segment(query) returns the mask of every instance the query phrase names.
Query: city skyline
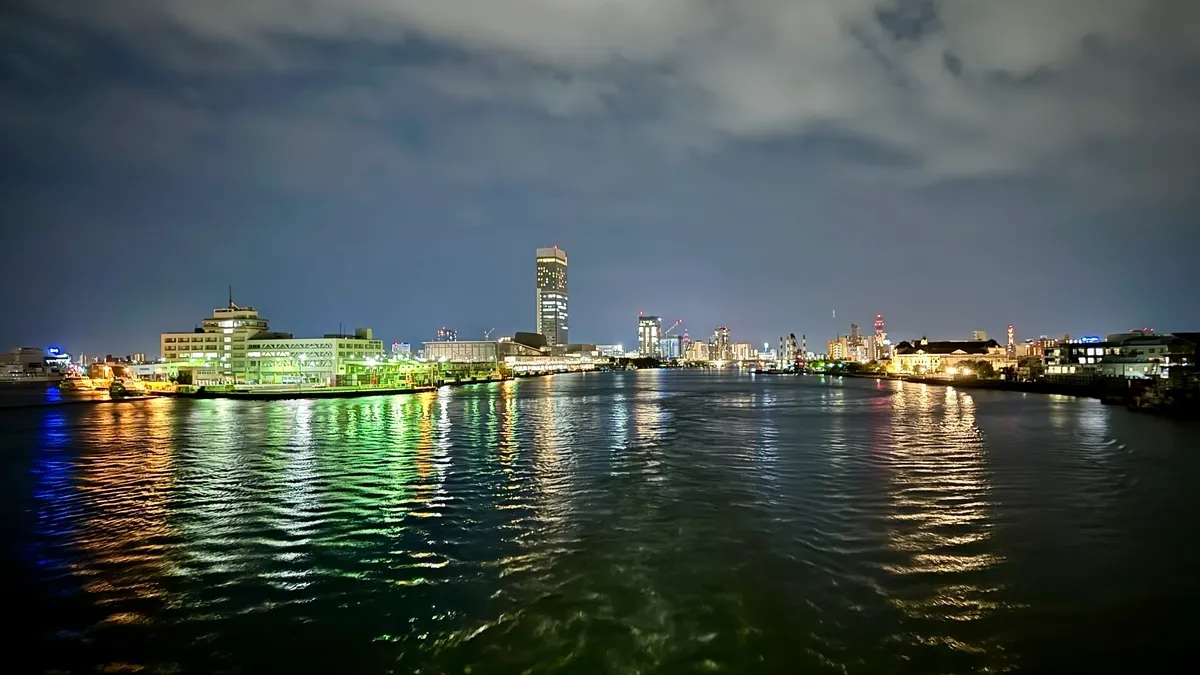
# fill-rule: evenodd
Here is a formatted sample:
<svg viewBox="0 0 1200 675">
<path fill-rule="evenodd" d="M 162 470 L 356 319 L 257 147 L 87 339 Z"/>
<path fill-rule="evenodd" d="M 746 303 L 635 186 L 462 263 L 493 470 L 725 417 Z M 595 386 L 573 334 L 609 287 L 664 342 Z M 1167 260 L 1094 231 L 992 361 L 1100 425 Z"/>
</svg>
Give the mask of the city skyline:
<svg viewBox="0 0 1200 675">
<path fill-rule="evenodd" d="M 1132 325 L 1124 328 L 1110 327 L 1096 327 L 1084 330 L 1057 332 L 1035 331 L 1023 334 L 1013 323 L 1002 323 L 999 318 L 981 325 L 1000 325 L 1005 330 L 998 335 L 993 335 L 991 331 L 965 327 L 949 333 L 932 333 L 920 330 L 910 331 L 902 328 L 899 335 L 891 330 L 893 323 L 889 317 L 887 335 L 892 344 L 924 337 L 940 340 L 974 340 L 981 331 L 1000 344 L 1005 345 L 1007 330 L 1012 327 L 1017 344 L 1042 338 L 1060 339 L 1065 336 L 1104 335 L 1155 327 Z M 510 330 L 496 328 L 461 330 L 457 327 L 439 326 L 423 333 L 418 328 L 399 335 L 389 335 L 376 330 L 385 343 L 401 343 L 418 344 L 425 341 L 448 339 L 442 333 L 455 334 L 451 339 L 476 340 L 488 333 L 493 340 L 501 336 L 509 336 L 529 328 L 516 319 L 499 322 L 499 327 L 510 326 Z M 157 326 L 155 333 L 148 337 L 140 334 L 111 348 L 92 348 L 76 347 L 74 342 L 67 338 L 50 341 L 45 344 L 14 344 L 5 349 L 16 347 L 48 347 L 63 348 L 73 354 L 85 353 L 90 355 L 144 353 L 155 353 L 161 332 L 180 328 L 183 325 Z M 767 334 L 759 336 L 748 336 L 743 332 L 721 325 L 711 331 L 679 318 L 677 325 L 683 333 L 692 328 L 705 337 L 691 339 L 711 344 L 715 335 L 722 330 L 728 331 L 730 343 L 745 342 L 755 345 L 766 343 L 773 346 L 778 337 Z M 346 325 L 375 325 L 372 320 L 340 321 L 336 326 L 322 326 L 302 314 L 294 319 L 285 317 L 288 325 L 317 326 L 312 329 L 295 330 L 296 334 L 324 334 L 344 331 Z M 608 334 L 617 334 L 617 339 L 603 340 L 583 340 L 587 344 L 622 344 L 631 349 L 640 348 L 641 332 L 639 327 L 631 336 L 620 330 L 607 331 Z M 828 342 L 849 336 L 850 330 L 858 323 L 831 318 L 826 321 L 833 324 Z M 655 334 L 661 337 L 668 326 L 663 326 L 660 317 L 639 314 L 639 319 L 651 319 L 659 321 Z M 211 311 L 211 307 L 192 310 L 192 323 L 199 327 L 201 322 L 195 319 L 197 312 Z M 817 343 L 824 344 L 826 340 L 816 331 L 805 334 L 819 337 Z M 882 314 L 874 311 L 868 316 L 878 322 Z M 775 332 L 796 333 L 801 331 L 781 328 Z M 1173 325 L 1162 331 L 1182 329 Z M 219 308 L 227 305 L 212 305 Z"/>
<path fill-rule="evenodd" d="M 387 340 L 418 342 L 449 325 L 466 337 L 530 330 L 528 252 L 552 242 L 571 252 L 570 341 L 629 344 L 636 312 L 685 317 L 697 337 L 723 325 L 756 344 L 796 332 L 818 344 L 883 311 L 892 337 L 967 336 L 978 328 L 1000 337 L 1011 322 L 1018 338 L 1186 325 L 1200 310 L 1187 251 L 1200 248 L 1196 226 L 1200 99 L 1191 85 L 1200 59 L 1186 30 L 1200 21 L 1197 3 L 1181 0 L 1062 3 L 930 3 L 919 0 L 813 0 L 803 3 L 698 3 L 652 0 L 608 6 L 535 0 L 518 13 L 504 3 L 464 0 L 451 12 L 434 3 L 346 1 L 320 11 L 296 11 L 290 0 L 260 0 L 260 10 L 236 10 L 228 3 L 146 3 L 13 0 L 0 13 L 8 58 L 0 60 L 0 199 L 7 210 L 0 347 L 61 345 L 90 353 L 150 352 L 160 331 L 185 327 L 222 300 L 226 286 L 298 334 L 333 333 L 338 325 L 370 325 Z"/>
</svg>

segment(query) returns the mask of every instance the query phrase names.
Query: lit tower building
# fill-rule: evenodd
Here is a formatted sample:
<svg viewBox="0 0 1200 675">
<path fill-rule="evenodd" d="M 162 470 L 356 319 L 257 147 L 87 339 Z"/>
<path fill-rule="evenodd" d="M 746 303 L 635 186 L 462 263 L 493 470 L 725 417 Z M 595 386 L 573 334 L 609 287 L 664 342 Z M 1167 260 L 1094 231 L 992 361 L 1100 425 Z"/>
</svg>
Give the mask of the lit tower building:
<svg viewBox="0 0 1200 675">
<path fill-rule="evenodd" d="M 728 360 L 731 358 L 730 335 L 730 331 L 728 327 L 721 326 L 713 332 L 711 356 L 714 360 Z"/>
<path fill-rule="evenodd" d="M 536 331 L 546 337 L 548 346 L 568 345 L 568 312 L 567 255 L 564 250 L 555 246 L 548 248 L 538 248 L 536 254 Z"/>
<path fill-rule="evenodd" d="M 874 322 L 874 342 L 871 357 L 872 360 L 881 360 L 887 358 L 885 323 L 881 313 L 877 313 Z"/>
<path fill-rule="evenodd" d="M 638 326 L 638 339 L 639 353 L 645 357 L 658 357 L 661 353 L 661 319 L 656 316 L 644 316 L 639 313 Z"/>
<path fill-rule="evenodd" d="M 1007 326 L 1007 355 L 1011 358 L 1015 357 L 1016 353 L 1015 335 L 1014 326 L 1012 323 Z"/>
</svg>

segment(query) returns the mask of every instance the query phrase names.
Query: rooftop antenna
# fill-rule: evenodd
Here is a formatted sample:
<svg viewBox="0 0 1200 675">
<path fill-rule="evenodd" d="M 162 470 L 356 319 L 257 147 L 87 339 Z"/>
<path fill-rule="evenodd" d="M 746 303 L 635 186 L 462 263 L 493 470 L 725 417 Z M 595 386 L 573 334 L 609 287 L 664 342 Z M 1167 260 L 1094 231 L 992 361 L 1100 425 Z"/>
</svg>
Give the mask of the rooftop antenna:
<svg viewBox="0 0 1200 675">
<path fill-rule="evenodd" d="M 232 296 L 232 287 L 230 284 L 228 294 L 228 305 L 230 309 L 236 308 L 233 301 Z"/>
</svg>

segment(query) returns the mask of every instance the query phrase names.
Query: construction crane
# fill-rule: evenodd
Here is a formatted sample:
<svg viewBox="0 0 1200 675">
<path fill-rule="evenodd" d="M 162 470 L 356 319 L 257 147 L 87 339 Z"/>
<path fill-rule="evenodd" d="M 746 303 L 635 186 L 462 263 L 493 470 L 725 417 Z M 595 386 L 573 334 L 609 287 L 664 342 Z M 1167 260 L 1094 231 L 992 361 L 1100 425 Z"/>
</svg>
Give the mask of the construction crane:
<svg viewBox="0 0 1200 675">
<path fill-rule="evenodd" d="M 494 332 L 495 328 L 494 327 L 485 332 L 483 336 L 483 340 L 485 341 L 489 339 L 492 332 Z"/>
<path fill-rule="evenodd" d="M 664 338 L 670 335 L 671 332 L 680 325 L 682 325 L 683 321 L 682 319 L 677 319 L 672 326 L 665 331 L 662 335 Z"/>
</svg>

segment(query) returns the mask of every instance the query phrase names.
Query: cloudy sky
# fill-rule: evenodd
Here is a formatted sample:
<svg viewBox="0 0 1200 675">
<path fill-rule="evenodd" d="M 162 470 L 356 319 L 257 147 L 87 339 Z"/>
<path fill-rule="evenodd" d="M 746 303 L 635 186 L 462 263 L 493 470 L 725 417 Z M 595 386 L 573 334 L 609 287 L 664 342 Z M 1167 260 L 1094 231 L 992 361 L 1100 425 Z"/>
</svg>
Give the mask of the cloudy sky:
<svg viewBox="0 0 1200 675">
<path fill-rule="evenodd" d="M 1200 204 L 1200 2 L 1185 0 L 309 0 L 9 0 L 0 11 L 0 192 L 4 226 L 0 338 L 13 345 L 63 344 L 74 351 L 155 352 L 159 331 L 191 328 L 234 287 L 235 300 L 258 307 L 278 329 L 304 336 L 367 324 L 386 340 L 429 340 L 438 325 L 456 326 L 462 335 L 532 329 L 534 248 L 555 243 L 570 253 L 571 341 L 633 343 L 637 311 L 683 319 L 694 336 L 728 324 L 736 339 L 763 342 L 790 330 L 819 342 L 883 311 L 893 336 L 959 337 L 1016 323 L 1018 335 L 1105 333 L 1137 326 L 1200 330 L 1197 208 Z"/>
</svg>

